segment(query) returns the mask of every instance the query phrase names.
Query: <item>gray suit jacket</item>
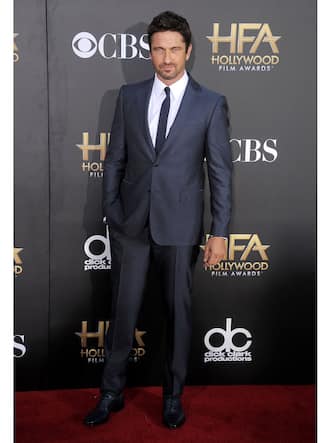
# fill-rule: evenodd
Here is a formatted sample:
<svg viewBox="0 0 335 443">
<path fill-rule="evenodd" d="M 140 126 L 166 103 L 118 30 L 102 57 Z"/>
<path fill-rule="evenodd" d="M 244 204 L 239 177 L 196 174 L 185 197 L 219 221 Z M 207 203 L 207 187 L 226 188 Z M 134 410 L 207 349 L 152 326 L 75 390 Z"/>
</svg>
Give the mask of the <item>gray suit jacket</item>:
<svg viewBox="0 0 335 443">
<path fill-rule="evenodd" d="M 163 146 L 157 155 L 151 140 L 147 119 L 148 105 L 154 78 L 139 83 L 122 86 L 119 93 L 109 144 L 104 164 L 103 197 L 104 214 L 111 229 L 119 230 L 130 236 L 136 236 L 141 232 L 149 215 L 152 238 L 160 245 L 185 245 L 200 244 L 203 236 L 204 180 L 204 164 L 207 164 L 210 189 L 212 222 L 210 234 L 220 236 L 227 236 L 231 210 L 231 176 L 232 166 L 226 98 L 201 86 L 190 76 L 186 90 L 176 117 Z"/>
</svg>

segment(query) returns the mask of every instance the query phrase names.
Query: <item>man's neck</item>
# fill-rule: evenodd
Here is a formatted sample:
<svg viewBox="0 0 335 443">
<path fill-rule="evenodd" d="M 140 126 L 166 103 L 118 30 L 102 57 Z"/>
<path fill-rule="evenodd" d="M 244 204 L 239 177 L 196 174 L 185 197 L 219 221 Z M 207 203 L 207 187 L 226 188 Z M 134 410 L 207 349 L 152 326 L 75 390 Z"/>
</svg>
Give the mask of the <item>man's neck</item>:
<svg viewBox="0 0 335 443">
<path fill-rule="evenodd" d="M 156 75 L 159 80 L 167 86 L 170 86 L 178 81 L 183 77 L 186 72 L 186 70 L 184 70 L 180 75 L 175 78 L 170 80 L 164 79 L 156 72 Z"/>
</svg>

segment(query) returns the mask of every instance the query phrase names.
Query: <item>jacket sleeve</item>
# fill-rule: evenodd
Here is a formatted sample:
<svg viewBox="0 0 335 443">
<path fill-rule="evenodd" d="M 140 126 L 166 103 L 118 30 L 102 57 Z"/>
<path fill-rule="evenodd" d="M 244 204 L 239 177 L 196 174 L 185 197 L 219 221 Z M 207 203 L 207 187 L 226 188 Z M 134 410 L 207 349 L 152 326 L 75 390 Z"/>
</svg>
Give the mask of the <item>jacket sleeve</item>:
<svg viewBox="0 0 335 443">
<path fill-rule="evenodd" d="M 119 188 L 123 176 L 126 163 L 126 143 L 124 118 L 123 99 L 124 88 L 123 85 L 120 89 L 118 97 L 113 121 L 111 130 L 110 139 L 104 163 L 103 188 L 103 215 L 106 216 L 117 199 L 119 195 Z"/>
<path fill-rule="evenodd" d="M 210 234 L 214 236 L 219 236 L 228 237 L 228 230 L 231 214 L 231 203 L 232 193 L 231 188 L 232 166 L 232 160 L 231 149 L 229 140 L 230 138 L 227 102 L 224 96 L 220 96 L 212 113 L 208 126 L 206 137 L 206 156 L 210 193 L 210 204 L 212 219 Z"/>
</svg>

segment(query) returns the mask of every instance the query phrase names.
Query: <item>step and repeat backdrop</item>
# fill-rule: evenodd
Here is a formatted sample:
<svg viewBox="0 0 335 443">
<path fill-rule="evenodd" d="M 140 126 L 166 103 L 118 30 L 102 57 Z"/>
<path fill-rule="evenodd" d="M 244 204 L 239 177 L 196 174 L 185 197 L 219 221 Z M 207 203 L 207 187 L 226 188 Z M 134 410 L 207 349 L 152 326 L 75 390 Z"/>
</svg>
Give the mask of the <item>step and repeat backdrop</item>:
<svg viewBox="0 0 335 443">
<path fill-rule="evenodd" d="M 186 17 L 193 32 L 193 53 L 187 69 L 198 82 L 226 96 L 229 107 L 234 168 L 233 187 L 233 211 L 227 260 L 204 270 L 200 254 L 194 276 L 193 310 L 194 326 L 188 384 L 313 384 L 315 377 L 315 308 L 316 112 L 316 6 L 314 0 L 277 1 L 273 0 L 192 2 L 184 0 L 157 1 L 75 0 L 15 0 L 14 43 L 13 54 L 15 67 L 15 243 L 14 247 L 15 301 L 15 325 L 14 350 L 17 390 L 87 387 L 99 386 L 104 359 L 103 345 L 111 307 L 110 295 L 112 262 L 108 233 L 102 221 L 102 181 L 105 155 L 118 91 L 121 85 L 146 79 L 153 75 L 146 30 L 151 18 L 168 8 Z M 162 358 L 164 350 L 164 312 L 157 275 L 151 269 L 129 361 L 129 386 L 160 385 Z M 208 232 L 210 224 L 209 188 L 206 183 L 205 226 Z"/>
</svg>

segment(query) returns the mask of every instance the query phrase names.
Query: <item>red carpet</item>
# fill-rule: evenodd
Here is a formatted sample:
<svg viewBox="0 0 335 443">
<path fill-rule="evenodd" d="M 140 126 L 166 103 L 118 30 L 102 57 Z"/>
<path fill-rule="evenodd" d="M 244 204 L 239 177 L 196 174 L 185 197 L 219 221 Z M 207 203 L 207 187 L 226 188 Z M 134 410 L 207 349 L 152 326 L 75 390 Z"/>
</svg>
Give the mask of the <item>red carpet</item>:
<svg viewBox="0 0 335 443">
<path fill-rule="evenodd" d="M 95 404 L 98 393 L 97 389 L 20 392 L 16 394 L 16 443 L 155 443 L 159 442 L 184 443 L 310 443 L 315 442 L 315 389 L 313 385 L 301 386 L 194 386 L 185 388 L 183 402 L 187 420 L 183 427 L 176 430 L 165 429 L 161 423 L 161 389 L 157 387 L 143 388 L 128 388 L 125 393 L 126 408 L 112 416 L 109 422 L 94 428 L 87 428 L 82 423 L 82 419 Z"/>
</svg>

